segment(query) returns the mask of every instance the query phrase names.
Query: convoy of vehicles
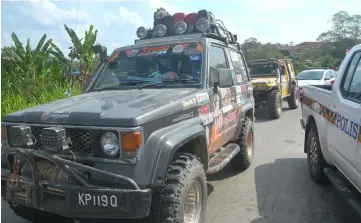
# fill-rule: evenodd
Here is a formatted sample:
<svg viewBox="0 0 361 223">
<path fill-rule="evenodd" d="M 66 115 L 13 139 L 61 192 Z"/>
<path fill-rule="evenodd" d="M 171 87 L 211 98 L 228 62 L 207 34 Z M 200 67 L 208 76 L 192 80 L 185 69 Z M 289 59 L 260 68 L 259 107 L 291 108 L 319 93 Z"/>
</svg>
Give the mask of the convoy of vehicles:
<svg viewBox="0 0 361 223">
<path fill-rule="evenodd" d="M 332 80 L 336 77 L 336 73 L 337 72 L 332 69 L 322 69 L 318 68 L 320 69 L 308 69 L 303 71 L 298 74 L 296 78 L 297 80 L 299 89 L 302 89 L 304 86 L 309 85 L 330 85 Z"/>
<path fill-rule="evenodd" d="M 361 45 L 357 45 L 347 54 L 338 71 L 338 74 L 333 85 L 324 85 L 304 86 L 301 92 L 301 103 L 302 117 L 300 121 L 302 127 L 305 131 L 305 136 L 304 151 L 307 155 L 308 168 L 312 180 L 318 183 L 323 183 L 329 181 L 338 189 L 343 197 L 361 214 L 361 152 Z"/>
<path fill-rule="evenodd" d="M 248 67 L 235 35 L 228 31 L 222 22 L 215 19 L 211 12 L 204 10 L 191 14 L 178 13 L 171 15 L 161 7 L 154 15 L 154 28 L 138 27 L 136 44 L 116 49 L 109 57 L 105 47 L 96 44 L 93 49 L 100 58 L 100 62 L 80 95 L 8 114 L 2 121 L 2 167 L 1 171 L 2 197 L 16 214 L 28 220 L 45 220 L 61 215 L 76 219 L 87 218 L 148 218 L 153 222 L 204 222 L 207 200 L 206 175 L 218 172 L 229 163 L 238 171 L 246 170 L 251 164 L 254 153 L 254 118 L 255 107 L 267 105 L 270 118 L 279 118 L 282 111 L 282 99 L 287 99 L 290 109 L 296 109 L 301 98 L 302 117 L 300 122 L 305 131 L 304 151 L 307 155 L 310 177 L 317 182 L 325 182 L 327 177 L 348 201 L 361 212 L 354 190 L 361 190 L 361 45 L 354 47 L 346 57 L 340 68 L 336 81 L 333 85 L 322 85 L 318 82 L 302 83 L 309 77 L 324 81 L 333 75 L 326 70 L 310 70 L 302 72 L 296 80 L 292 59 L 267 59 L 248 62 Z M 337 169 L 353 184 L 352 188 L 345 185 L 335 172 Z M 304 87 L 299 95 L 298 85 Z"/>
<path fill-rule="evenodd" d="M 287 99 L 290 109 L 294 109 L 298 108 L 299 100 L 299 96 L 297 82 L 295 75 L 295 71 L 292 59 L 264 59 L 258 60 L 248 61 L 248 66 L 251 70 L 252 83 L 254 87 L 254 96 L 256 104 L 256 107 L 260 107 L 267 106 L 269 117 L 274 119 L 278 119 L 282 112 L 282 100 Z"/>
<path fill-rule="evenodd" d="M 6 115 L 2 123 L 2 144 L 7 143 L 8 148 L 2 147 L 2 168 L 1 172 L 2 196 L 17 215 L 29 220 L 45 219 L 53 214 L 76 218 L 141 218 L 146 217 L 155 222 L 203 222 L 206 209 L 207 195 L 206 174 L 218 173 L 228 162 L 238 171 L 247 169 L 251 164 L 254 153 L 254 105 L 253 90 L 245 59 L 235 36 L 226 29 L 221 21 L 216 21 L 211 13 L 205 10 L 189 14 L 177 13 L 172 16 L 161 8 L 155 14 L 154 29 L 139 28 L 136 33 L 140 39 L 133 45 L 116 49 L 111 55 L 107 57 L 106 48 L 99 45 L 93 47 L 101 61 L 80 95 L 33 107 Z"/>
</svg>

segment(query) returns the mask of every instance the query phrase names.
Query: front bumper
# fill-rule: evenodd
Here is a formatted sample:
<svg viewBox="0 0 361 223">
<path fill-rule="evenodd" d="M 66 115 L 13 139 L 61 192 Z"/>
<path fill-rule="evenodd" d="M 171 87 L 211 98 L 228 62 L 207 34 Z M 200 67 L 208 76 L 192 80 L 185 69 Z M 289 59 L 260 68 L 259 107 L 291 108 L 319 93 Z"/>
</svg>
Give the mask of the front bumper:
<svg viewBox="0 0 361 223">
<path fill-rule="evenodd" d="M 11 203 L 31 207 L 67 217 L 76 218 L 142 218 L 148 216 L 151 202 L 152 189 L 140 189 L 138 185 L 130 178 L 110 172 L 94 168 L 89 166 L 63 159 L 56 155 L 42 151 L 17 148 L 12 148 L 2 152 L 2 156 L 7 156 L 10 169 L 1 169 L 2 198 Z M 74 184 L 45 181 L 39 179 L 39 171 L 36 160 L 40 158 L 49 160 L 67 174 Z M 119 182 L 125 182 L 130 185 L 133 189 L 120 189 L 88 184 L 86 180 L 80 176 L 78 169 L 96 174 L 101 174 L 113 177 Z M 13 163 L 11 160 L 15 155 L 26 161 L 32 169 L 32 177 L 28 178 L 24 176 L 20 176 L 19 180 L 15 182 L 10 181 L 13 171 Z"/>
<path fill-rule="evenodd" d="M 303 130 L 306 130 L 306 126 L 304 122 L 303 118 L 300 118 L 299 121 L 301 126 Z"/>
</svg>

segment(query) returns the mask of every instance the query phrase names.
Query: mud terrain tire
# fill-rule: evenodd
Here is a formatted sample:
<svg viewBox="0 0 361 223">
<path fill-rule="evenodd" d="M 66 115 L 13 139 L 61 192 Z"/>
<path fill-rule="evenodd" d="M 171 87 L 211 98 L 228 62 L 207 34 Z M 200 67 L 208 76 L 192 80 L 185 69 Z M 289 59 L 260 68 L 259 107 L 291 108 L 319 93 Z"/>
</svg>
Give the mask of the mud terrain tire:
<svg viewBox="0 0 361 223">
<path fill-rule="evenodd" d="M 290 96 L 287 99 L 289 108 L 292 109 L 297 109 L 299 105 L 299 94 L 298 87 L 296 85 L 292 85 L 291 88 Z"/>
<path fill-rule="evenodd" d="M 240 147 L 240 151 L 231 161 L 231 165 L 235 170 L 240 171 L 246 170 L 251 164 L 254 154 L 254 134 L 253 123 L 252 121 L 248 116 L 241 121 L 241 130 L 240 135 L 237 141 L 236 142 L 239 146 Z"/>
<path fill-rule="evenodd" d="M 269 93 L 268 98 L 268 103 L 267 101 L 268 107 L 268 113 L 270 118 L 274 119 L 278 119 L 280 116 L 282 112 L 282 100 L 280 92 L 277 90 L 273 90 Z"/>
<path fill-rule="evenodd" d="M 192 189 L 192 183 L 195 182 L 199 183 L 199 204 L 200 208 L 198 222 L 203 222 L 205 216 L 207 196 L 207 190 L 206 175 L 202 164 L 197 156 L 189 153 L 176 153 L 168 170 L 164 187 L 155 193 L 153 196 L 149 219 L 151 222 L 162 223 L 184 223 L 185 203 L 188 189 Z"/>
</svg>

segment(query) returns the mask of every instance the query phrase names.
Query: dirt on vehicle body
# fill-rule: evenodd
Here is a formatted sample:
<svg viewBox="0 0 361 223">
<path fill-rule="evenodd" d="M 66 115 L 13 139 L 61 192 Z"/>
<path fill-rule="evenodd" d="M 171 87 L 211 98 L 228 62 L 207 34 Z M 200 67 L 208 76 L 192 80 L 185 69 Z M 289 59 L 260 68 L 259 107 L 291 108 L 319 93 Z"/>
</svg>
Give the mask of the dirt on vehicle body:
<svg viewBox="0 0 361 223">
<path fill-rule="evenodd" d="M 234 35 L 221 36 L 219 32 L 208 32 L 214 22 L 208 11 L 201 10 L 196 15 L 200 24 L 199 29 L 209 28 L 193 34 L 160 36 L 166 26 L 162 23 L 155 24 L 154 30 L 138 29 L 138 36 L 143 37 L 133 45 L 117 49 L 108 57 L 104 47 L 95 46 L 94 50 L 102 59 L 81 95 L 34 107 L 6 115 L 2 124 L 2 130 L 7 132 L 2 141 L 10 146 L 2 152 L 2 198 L 10 203 L 16 214 L 29 220 L 46 219 L 50 213 L 75 218 L 148 218 L 155 222 L 203 222 L 206 209 L 207 194 L 206 175 L 218 172 L 229 162 L 237 170 L 247 169 L 251 163 L 254 152 L 254 106 L 253 89 L 244 57 Z M 160 10 L 163 20 L 169 14 Z M 158 36 L 152 38 L 151 30 Z M 214 29 L 220 29 L 218 24 Z"/>
<path fill-rule="evenodd" d="M 290 108 L 294 109 L 298 108 L 299 100 L 299 96 L 293 61 L 290 59 L 264 59 L 258 60 L 248 61 L 248 66 L 251 72 L 252 83 L 254 87 L 254 94 L 256 105 L 256 107 L 261 107 L 266 106 L 268 109 L 269 117 L 275 119 L 279 118 L 282 112 L 282 100 L 287 99 Z"/>
</svg>

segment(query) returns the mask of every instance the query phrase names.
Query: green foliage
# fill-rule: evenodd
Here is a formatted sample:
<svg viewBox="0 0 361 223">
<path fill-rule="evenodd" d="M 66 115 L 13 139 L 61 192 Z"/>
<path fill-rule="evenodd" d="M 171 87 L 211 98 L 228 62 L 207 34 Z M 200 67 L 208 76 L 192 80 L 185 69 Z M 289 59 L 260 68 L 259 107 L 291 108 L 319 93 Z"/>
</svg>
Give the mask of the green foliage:
<svg viewBox="0 0 361 223">
<path fill-rule="evenodd" d="M 6 114 L 30 107 L 60 99 L 66 97 L 65 93 L 69 88 L 69 83 L 66 77 L 70 73 L 71 65 L 70 60 L 66 58 L 61 50 L 53 43 L 51 39 L 47 40 L 45 33 L 40 40 L 35 49 L 31 49 L 30 43 L 30 39 L 27 39 L 25 47 L 19 40 L 15 33 L 12 33 L 13 46 L 7 46 L 3 47 L 1 52 L 2 86 L 1 91 L 2 97 L 1 104 L 2 108 L 1 113 L 2 118 Z M 75 51 L 77 57 L 86 63 L 85 69 L 90 73 L 96 60 L 92 50 L 92 45 L 95 43 L 97 31 L 93 32 L 93 25 L 86 33 L 84 44 L 81 44 L 74 31 L 65 26 L 66 31 L 71 35 L 73 44 L 77 47 Z M 77 81 L 72 91 L 72 95 L 80 94 L 81 90 L 81 86 Z"/>
<path fill-rule="evenodd" d="M 80 66 L 79 64 L 81 74 L 80 77 L 83 82 L 89 77 L 91 72 L 93 71 L 94 67 L 97 62 L 98 59 L 94 54 L 92 47 L 95 44 L 97 36 L 98 30 L 94 30 L 94 28 L 92 24 L 89 28 L 89 30 L 85 31 L 85 35 L 84 37 L 80 39 L 77 35 L 73 29 L 69 28 L 65 25 L 64 26 L 66 31 L 71 39 L 73 46 L 69 55 L 69 57 L 79 60 Z M 85 63 L 85 66 L 82 64 Z"/>
</svg>

